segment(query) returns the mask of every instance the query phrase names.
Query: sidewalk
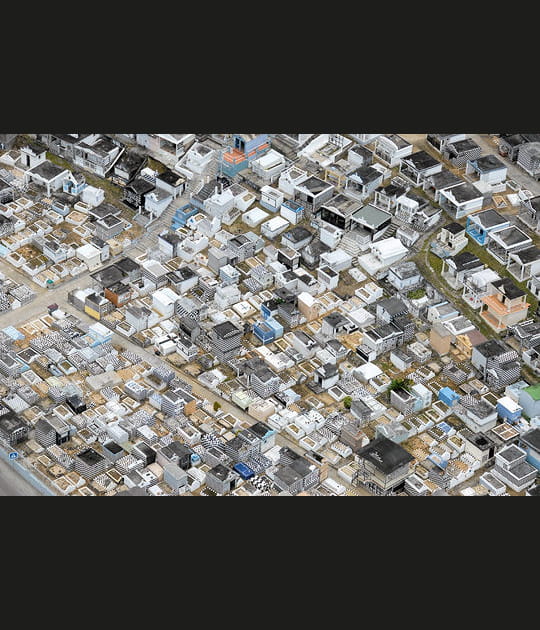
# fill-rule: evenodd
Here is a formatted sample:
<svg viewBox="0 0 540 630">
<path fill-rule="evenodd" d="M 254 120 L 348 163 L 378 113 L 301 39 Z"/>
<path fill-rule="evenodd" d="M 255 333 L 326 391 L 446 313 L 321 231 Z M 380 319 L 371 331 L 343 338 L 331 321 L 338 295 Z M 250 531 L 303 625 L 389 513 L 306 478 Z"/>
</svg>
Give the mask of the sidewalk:
<svg viewBox="0 0 540 630">
<path fill-rule="evenodd" d="M 3 476 L 2 480 L 4 483 L 3 490 L 11 491 L 5 494 L 9 496 L 57 496 L 54 492 L 39 479 L 18 460 L 10 460 L 9 455 L 2 444 L 0 447 L 0 459 L 5 462 L 9 467 L 33 488 L 37 492 L 17 492 L 14 483 L 8 481 L 7 477 Z"/>
</svg>

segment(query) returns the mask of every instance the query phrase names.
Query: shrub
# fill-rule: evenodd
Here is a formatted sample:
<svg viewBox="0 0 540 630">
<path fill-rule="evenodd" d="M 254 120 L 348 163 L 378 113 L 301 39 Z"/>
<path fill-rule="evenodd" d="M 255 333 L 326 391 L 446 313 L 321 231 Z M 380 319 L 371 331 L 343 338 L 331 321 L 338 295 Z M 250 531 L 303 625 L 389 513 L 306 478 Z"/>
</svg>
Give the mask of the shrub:
<svg viewBox="0 0 540 630">
<path fill-rule="evenodd" d="M 420 299 L 426 295 L 426 293 L 424 289 L 417 289 L 409 292 L 407 296 L 410 299 Z"/>
</svg>

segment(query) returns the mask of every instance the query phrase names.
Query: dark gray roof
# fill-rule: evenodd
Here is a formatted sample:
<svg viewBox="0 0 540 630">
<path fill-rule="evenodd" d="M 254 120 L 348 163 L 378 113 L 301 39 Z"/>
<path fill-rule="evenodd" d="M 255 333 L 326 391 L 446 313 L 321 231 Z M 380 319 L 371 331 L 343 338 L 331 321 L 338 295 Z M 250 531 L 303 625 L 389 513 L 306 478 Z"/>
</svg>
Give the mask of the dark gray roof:
<svg viewBox="0 0 540 630">
<path fill-rule="evenodd" d="M 523 264 L 529 264 L 536 261 L 540 259 L 540 247 L 532 246 L 525 249 L 515 253 L 515 256 L 517 256 Z"/>
<path fill-rule="evenodd" d="M 108 215 L 112 215 L 116 216 L 120 214 L 120 209 L 110 203 L 104 202 L 98 206 L 94 208 L 89 208 L 88 213 L 99 218 L 102 218 Z"/>
<path fill-rule="evenodd" d="M 521 435 L 520 439 L 525 445 L 534 449 L 535 451 L 540 452 L 540 428 L 535 428 L 526 432 Z"/>
<path fill-rule="evenodd" d="M 183 266 L 178 269 L 174 272 L 176 276 L 177 276 L 183 280 L 192 279 L 190 278 L 197 277 L 197 273 L 187 266 Z"/>
<path fill-rule="evenodd" d="M 225 322 L 218 324 L 214 326 L 213 330 L 218 337 L 222 338 L 226 338 L 231 337 L 238 334 L 241 334 L 241 330 L 236 327 L 233 323 L 229 321 L 225 321 Z"/>
<path fill-rule="evenodd" d="M 270 381 L 278 376 L 267 367 L 261 367 L 252 374 L 257 377 L 260 381 L 265 383 Z"/>
<path fill-rule="evenodd" d="M 138 486 L 133 486 L 135 487 L 120 492 L 113 496 L 151 496 L 145 491 L 147 490 L 143 488 Z"/>
<path fill-rule="evenodd" d="M 526 295 L 526 292 L 521 289 L 517 286 L 508 278 L 502 278 L 502 279 L 492 282 L 492 285 L 498 289 L 502 293 L 507 297 L 512 300 L 519 297 Z"/>
<path fill-rule="evenodd" d="M 524 144 L 521 148 L 519 152 L 520 156 L 525 153 L 528 153 L 530 157 L 539 158 L 540 156 L 540 142 L 532 142 Z"/>
<path fill-rule="evenodd" d="M 18 430 L 24 428 L 28 426 L 25 421 L 12 411 L 10 410 L 0 417 L 0 429 L 5 435 L 9 435 Z"/>
<path fill-rule="evenodd" d="M 101 156 L 105 156 L 115 149 L 117 145 L 112 139 L 107 136 L 101 136 L 95 143 L 91 145 L 86 142 L 87 141 L 83 141 L 78 145 L 89 151 L 91 151 Z"/>
<path fill-rule="evenodd" d="M 359 457 L 367 460 L 386 475 L 388 475 L 410 462 L 414 460 L 413 456 L 401 446 L 385 437 L 381 437 L 372 441 L 371 443 L 357 451 Z"/>
<path fill-rule="evenodd" d="M 377 307 L 381 307 L 383 309 L 391 315 L 397 315 L 408 311 L 407 306 L 399 298 L 393 297 L 384 299 L 377 301 Z"/>
<path fill-rule="evenodd" d="M 168 446 L 171 451 L 180 457 L 182 457 L 193 454 L 194 451 L 186 445 L 177 441 L 172 441 Z"/>
<path fill-rule="evenodd" d="M 399 333 L 399 334 L 403 334 L 401 330 L 391 323 L 373 327 L 373 328 L 366 330 L 364 334 L 370 337 L 375 340 L 381 339 L 385 339 L 388 337 L 394 336 Z"/>
<path fill-rule="evenodd" d="M 527 205 L 531 205 L 530 206 L 537 211 L 540 211 L 540 196 L 536 196 L 529 199 L 525 202 L 523 202 Z"/>
<path fill-rule="evenodd" d="M 275 472 L 275 476 L 285 485 L 290 486 L 295 483 L 304 478 L 302 475 L 290 465 L 286 466 L 279 466 Z"/>
<path fill-rule="evenodd" d="M 328 252 L 331 248 L 320 240 L 318 237 L 309 243 L 301 253 L 305 251 L 307 253 L 313 256 L 316 256 Z"/>
<path fill-rule="evenodd" d="M 472 444 L 482 451 L 487 451 L 491 448 L 495 446 L 495 442 L 493 440 L 483 433 L 474 433 L 468 429 L 464 429 L 461 432 L 462 437 L 463 437 Z M 489 406 L 489 414 L 494 410 Z"/>
<path fill-rule="evenodd" d="M 317 371 L 325 378 L 330 378 L 334 376 L 338 373 L 338 369 L 336 365 L 332 363 L 327 363 L 319 367 Z"/>
<path fill-rule="evenodd" d="M 268 433 L 274 430 L 268 425 L 260 421 L 259 421 L 250 427 L 251 432 L 260 438 L 265 437 Z"/>
<path fill-rule="evenodd" d="M 142 195 L 151 191 L 154 190 L 155 186 L 147 180 L 141 177 L 137 177 L 129 183 L 126 187 L 126 189 L 130 190 L 138 195 Z"/>
<path fill-rule="evenodd" d="M 324 272 L 327 276 L 332 277 L 332 278 L 338 276 L 339 274 L 327 266 L 320 268 L 320 271 Z"/>
<path fill-rule="evenodd" d="M 351 151 L 356 154 L 360 155 L 366 159 L 372 159 L 373 157 L 373 152 L 371 151 L 366 147 L 362 145 L 355 144 L 350 150 Z"/>
<path fill-rule="evenodd" d="M 159 237 L 160 238 L 166 242 L 172 245 L 174 245 L 178 244 L 181 240 L 180 236 L 175 232 L 171 231 L 167 231 L 167 232 L 160 234 Z"/>
<path fill-rule="evenodd" d="M 490 339 L 475 346 L 475 350 L 476 350 L 486 358 L 492 358 L 507 352 L 511 349 L 498 339 Z"/>
<path fill-rule="evenodd" d="M 140 265 L 132 259 L 128 257 L 124 257 L 115 263 L 115 266 L 124 272 L 127 273 L 138 270 L 140 269 Z"/>
<path fill-rule="evenodd" d="M 125 170 L 129 173 L 132 173 L 137 170 L 140 165 L 144 162 L 144 158 L 135 152 L 127 150 L 119 159 L 115 165 L 115 169 L 118 168 Z"/>
<path fill-rule="evenodd" d="M 323 318 L 324 321 L 327 322 L 330 326 L 335 327 L 349 323 L 349 320 L 343 315 L 336 311 L 331 313 Z"/>
<path fill-rule="evenodd" d="M 480 146 L 473 140 L 467 137 L 466 139 L 454 142 L 447 145 L 450 150 L 454 150 L 453 152 L 456 154 L 464 153 L 476 149 Z"/>
<path fill-rule="evenodd" d="M 380 171 L 372 166 L 363 166 L 356 169 L 351 173 L 350 173 L 349 177 L 354 176 L 361 181 L 362 184 L 368 184 L 382 177 L 382 175 Z"/>
<path fill-rule="evenodd" d="M 407 141 L 403 138 L 400 136 L 396 134 L 385 134 L 385 137 L 392 141 L 396 146 L 399 150 L 406 147 L 411 146 L 411 143 Z"/>
<path fill-rule="evenodd" d="M 308 190 L 314 195 L 319 194 L 333 187 L 332 185 L 326 182 L 315 176 L 311 176 L 306 180 L 298 185 L 298 187 L 306 188 Z"/>
<path fill-rule="evenodd" d="M 306 344 L 315 343 L 315 341 L 313 337 L 309 335 L 305 332 L 301 330 L 296 330 L 292 332 L 302 343 Z"/>
<path fill-rule="evenodd" d="M 481 225 L 486 228 L 491 228 L 508 223 L 508 219 L 504 217 L 493 209 L 489 209 L 478 213 L 471 216 L 471 220 L 477 222 Z"/>
<path fill-rule="evenodd" d="M 467 251 L 463 251 L 456 255 L 448 258 L 448 261 L 452 261 L 455 266 L 456 270 L 459 272 L 463 270 L 468 269 L 474 268 L 482 265 L 480 259 L 475 255 Z"/>
<path fill-rule="evenodd" d="M 506 168 L 506 166 L 499 158 L 494 155 L 490 154 L 471 161 L 472 164 L 477 167 L 480 172 L 485 173 L 495 170 Z"/>
<path fill-rule="evenodd" d="M 405 261 L 391 268 L 392 272 L 401 279 L 410 278 L 419 275 L 421 275 L 419 269 L 414 261 Z"/>
<path fill-rule="evenodd" d="M 98 219 L 96 224 L 103 225 L 108 228 L 114 227 L 119 225 L 123 223 L 123 220 L 119 217 L 111 215 L 106 216 Z"/>
<path fill-rule="evenodd" d="M 46 161 L 30 169 L 30 172 L 38 175 L 44 179 L 48 181 L 53 179 L 59 175 L 68 170 L 48 161 Z"/>
<path fill-rule="evenodd" d="M 91 273 L 91 277 L 98 282 L 104 287 L 107 288 L 111 286 L 116 284 L 124 279 L 124 272 L 118 268 L 117 263 L 104 269 L 102 269 L 92 274 Z"/>
<path fill-rule="evenodd" d="M 430 155 L 430 154 L 422 150 L 411 155 L 405 158 L 401 161 L 407 164 L 411 164 L 415 169 L 420 171 L 431 168 L 435 166 L 441 162 Z"/>
<path fill-rule="evenodd" d="M 406 192 L 406 189 L 403 187 L 393 183 L 387 185 L 378 189 L 378 192 L 388 197 L 392 197 L 396 198 L 400 196 Z"/>
<path fill-rule="evenodd" d="M 500 239 L 503 243 L 509 247 L 522 243 L 527 242 L 527 241 L 531 242 L 531 239 L 522 231 L 518 228 L 513 225 L 496 233 L 498 238 L 496 239 Z"/>
<path fill-rule="evenodd" d="M 185 181 L 185 177 L 181 175 L 175 173 L 168 169 L 157 176 L 157 180 L 158 179 L 166 183 L 171 186 L 175 186 L 179 185 Z"/>
<path fill-rule="evenodd" d="M 312 237 L 313 233 L 309 230 L 302 226 L 296 226 L 283 234 L 283 238 L 287 239 L 294 243 L 298 243 Z"/>
<path fill-rule="evenodd" d="M 463 183 L 451 188 L 451 193 L 454 197 L 458 203 L 462 203 L 483 197 L 483 195 L 476 187 L 471 184 L 467 182 L 463 182 Z"/>
<path fill-rule="evenodd" d="M 87 466 L 94 466 L 99 463 L 104 459 L 98 452 L 91 448 L 88 448 L 77 454 L 77 458 L 84 462 Z"/>
<path fill-rule="evenodd" d="M 114 454 L 117 454 L 123 451 L 123 448 L 118 444 L 112 440 L 110 440 L 102 444 L 104 449 L 105 449 Z"/>
<path fill-rule="evenodd" d="M 435 190 L 439 190 L 448 188 L 456 185 L 462 182 L 464 180 L 447 169 L 443 167 L 442 171 L 438 173 L 429 176 L 428 179 L 431 183 Z"/>
<path fill-rule="evenodd" d="M 517 460 L 523 456 L 523 454 L 520 450 L 516 445 L 512 445 L 500 451 L 499 455 L 508 462 L 512 462 Z"/>
<path fill-rule="evenodd" d="M 523 134 L 501 134 L 501 140 L 509 145 L 514 147 L 524 143 L 526 139 Z"/>
<path fill-rule="evenodd" d="M 354 213 L 353 218 L 356 221 L 373 229 L 376 229 L 383 225 L 391 219 L 392 215 L 372 205 L 369 204 L 364 206 Z"/>
<path fill-rule="evenodd" d="M 231 470 L 227 468 L 222 464 L 218 464 L 206 474 L 211 475 L 217 478 L 221 481 L 225 481 L 231 473 Z"/>
<path fill-rule="evenodd" d="M 38 143 L 29 143 L 24 147 L 22 148 L 26 148 L 30 149 L 35 155 L 40 155 L 45 152 L 46 152 L 46 147 Z"/>
</svg>

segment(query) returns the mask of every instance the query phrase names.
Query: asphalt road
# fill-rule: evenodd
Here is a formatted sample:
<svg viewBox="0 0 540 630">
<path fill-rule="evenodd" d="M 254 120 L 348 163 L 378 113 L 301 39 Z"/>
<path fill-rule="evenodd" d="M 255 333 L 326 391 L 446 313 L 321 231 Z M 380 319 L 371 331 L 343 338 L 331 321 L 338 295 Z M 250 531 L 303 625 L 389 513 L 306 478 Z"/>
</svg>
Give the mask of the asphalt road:
<svg viewBox="0 0 540 630">
<path fill-rule="evenodd" d="M 9 464 L 0 459 L 0 496 L 41 496 L 39 492 L 16 472 Z"/>
</svg>

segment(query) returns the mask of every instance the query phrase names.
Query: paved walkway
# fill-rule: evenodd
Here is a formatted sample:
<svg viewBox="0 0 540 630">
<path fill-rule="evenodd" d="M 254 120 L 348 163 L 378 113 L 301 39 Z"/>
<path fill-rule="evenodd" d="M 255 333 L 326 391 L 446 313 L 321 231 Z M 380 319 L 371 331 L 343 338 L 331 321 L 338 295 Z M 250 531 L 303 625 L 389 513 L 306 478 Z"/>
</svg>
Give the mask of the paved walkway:
<svg viewBox="0 0 540 630">
<path fill-rule="evenodd" d="M 39 492 L 15 470 L 13 466 L 0 458 L 0 496 L 41 496 Z"/>
</svg>

